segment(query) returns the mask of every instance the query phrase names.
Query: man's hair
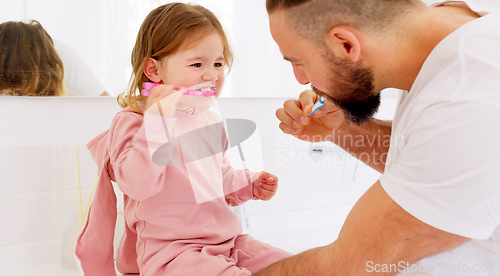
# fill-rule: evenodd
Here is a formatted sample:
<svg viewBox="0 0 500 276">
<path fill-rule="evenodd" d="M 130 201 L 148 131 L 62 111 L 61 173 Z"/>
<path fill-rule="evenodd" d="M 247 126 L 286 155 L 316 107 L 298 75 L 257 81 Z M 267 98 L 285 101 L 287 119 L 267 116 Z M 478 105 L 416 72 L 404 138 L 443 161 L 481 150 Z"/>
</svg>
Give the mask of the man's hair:
<svg viewBox="0 0 500 276">
<path fill-rule="evenodd" d="M 324 37 L 332 27 L 340 25 L 347 25 L 352 26 L 367 32 L 381 32 L 392 26 L 396 23 L 401 23 L 397 20 L 403 17 L 410 8 L 416 3 L 420 3 L 420 0 L 266 0 L 266 7 L 269 15 L 279 9 L 286 10 L 286 18 L 298 35 L 317 42 L 323 41 Z"/>
</svg>

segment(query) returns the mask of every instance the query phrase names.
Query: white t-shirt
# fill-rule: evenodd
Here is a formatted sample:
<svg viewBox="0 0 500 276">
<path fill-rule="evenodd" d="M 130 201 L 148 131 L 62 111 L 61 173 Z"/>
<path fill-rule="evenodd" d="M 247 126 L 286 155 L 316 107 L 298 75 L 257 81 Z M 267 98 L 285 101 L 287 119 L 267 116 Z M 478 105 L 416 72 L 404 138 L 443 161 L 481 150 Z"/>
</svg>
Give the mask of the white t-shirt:
<svg viewBox="0 0 500 276">
<path fill-rule="evenodd" d="M 74 49 L 67 45 L 59 41 L 54 40 L 54 47 L 58 53 L 63 63 L 64 69 L 64 82 L 66 86 L 68 96 L 99 96 L 106 91 L 106 90 L 97 78 L 91 69 Z"/>
<path fill-rule="evenodd" d="M 393 121 L 391 143 L 385 171 L 380 180 L 383 188 L 394 201 L 410 214 L 427 224 L 447 232 L 470 238 L 468 242 L 454 249 L 425 258 L 398 271 L 402 275 L 500 275 L 500 18 L 494 14 L 487 14 L 464 25 L 441 41 L 433 50 L 424 63 L 410 91 L 404 94 Z"/>
</svg>

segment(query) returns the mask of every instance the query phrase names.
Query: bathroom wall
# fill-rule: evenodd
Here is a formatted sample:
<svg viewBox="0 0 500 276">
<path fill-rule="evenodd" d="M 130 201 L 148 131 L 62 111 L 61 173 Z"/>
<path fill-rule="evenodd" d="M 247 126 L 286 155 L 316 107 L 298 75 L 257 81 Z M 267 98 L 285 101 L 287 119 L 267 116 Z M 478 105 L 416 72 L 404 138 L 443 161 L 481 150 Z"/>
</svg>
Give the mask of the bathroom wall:
<svg viewBox="0 0 500 276">
<path fill-rule="evenodd" d="M 78 225 L 78 215 L 80 208 L 84 209 L 97 172 L 94 164 L 84 145 L 95 136 L 106 129 L 118 107 L 114 98 L 36 98 L 2 97 L 0 101 L 0 124 L 3 130 L 0 139 L 0 218 L 4 225 L 0 229 L 0 275 L 78 275 L 78 271 L 70 269 L 71 255 L 63 254 L 63 249 L 68 251 L 68 246 L 63 246 L 63 237 L 72 226 Z M 281 133 L 274 112 L 284 103 L 284 98 L 225 98 L 218 101 L 223 118 L 248 119 L 257 123 L 258 140 L 242 142 L 242 149 L 249 169 L 270 171 L 279 177 L 279 189 L 275 198 L 267 202 L 248 202 L 242 210 L 245 214 L 246 232 L 264 241 L 296 253 L 312 247 L 330 243 L 335 239 L 349 210 L 358 197 L 377 179 L 378 173 L 358 162 L 333 145 L 326 143 L 311 145 Z M 385 96 L 384 105 L 378 115 L 382 118 L 391 118 L 397 98 L 394 93 Z M 233 147 L 231 155 L 235 166 L 244 167 Z M 322 148 L 326 154 L 312 154 L 312 148 Z M 261 151 L 255 149 L 260 143 Z"/>
<path fill-rule="evenodd" d="M 96 167 L 84 146 L 86 142 L 109 126 L 110 120 L 117 109 L 116 100 L 111 98 L 87 99 L 0 97 L 0 118 L 2 129 L 0 138 L 0 217 L 2 224 L 0 231 L 0 275 L 70 275 L 77 270 L 62 270 L 62 236 L 65 231 L 78 223 L 79 208 L 75 206 L 80 197 L 78 185 L 81 185 L 82 208 L 86 205 L 89 192 L 96 175 Z M 66 260 L 73 261 L 71 254 L 65 254 Z M 71 244 L 64 249 L 71 251 Z"/>
</svg>

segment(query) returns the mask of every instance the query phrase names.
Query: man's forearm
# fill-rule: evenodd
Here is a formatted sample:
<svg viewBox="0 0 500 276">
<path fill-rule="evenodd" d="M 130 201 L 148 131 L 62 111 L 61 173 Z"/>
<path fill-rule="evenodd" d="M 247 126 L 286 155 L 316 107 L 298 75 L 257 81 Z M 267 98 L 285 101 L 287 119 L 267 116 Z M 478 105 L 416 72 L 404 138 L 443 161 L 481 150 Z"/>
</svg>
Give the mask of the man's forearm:
<svg viewBox="0 0 500 276">
<path fill-rule="evenodd" d="M 255 275 L 271 275 L 275 276 L 284 275 L 319 275 L 323 276 L 332 275 L 374 275 L 394 275 L 400 271 L 400 264 L 410 264 L 424 257 L 436 254 L 456 247 L 468 241 L 469 239 L 437 229 L 419 220 L 408 213 L 393 201 L 385 191 L 378 180 L 358 201 L 349 214 L 336 241 L 329 245 L 309 250 L 278 262 L 261 271 Z M 383 266 L 394 267 L 384 272 Z"/>
<path fill-rule="evenodd" d="M 331 245 L 327 246 L 312 249 L 280 261 L 253 275 L 263 276 L 270 275 L 334 275 L 336 271 L 332 271 L 335 266 L 335 258 L 332 258 L 332 250 Z"/>
<path fill-rule="evenodd" d="M 366 124 L 359 126 L 351 125 L 346 122 L 335 132 L 332 138 L 332 142 L 338 145 L 352 155 L 376 170 L 382 173 L 384 170 L 389 147 L 392 127 L 392 122 L 388 121 L 383 121 L 374 119 Z"/>
</svg>

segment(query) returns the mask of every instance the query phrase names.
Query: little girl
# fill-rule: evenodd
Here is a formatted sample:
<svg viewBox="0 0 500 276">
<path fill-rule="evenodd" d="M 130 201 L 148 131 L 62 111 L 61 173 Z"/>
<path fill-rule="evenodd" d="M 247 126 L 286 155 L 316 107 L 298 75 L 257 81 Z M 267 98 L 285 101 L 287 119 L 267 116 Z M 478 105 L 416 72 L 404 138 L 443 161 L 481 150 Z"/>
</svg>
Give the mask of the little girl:
<svg viewBox="0 0 500 276">
<path fill-rule="evenodd" d="M 220 117 L 208 109 L 206 103 L 211 98 L 202 96 L 185 96 L 189 90 L 184 87 L 199 87 L 208 83 L 218 97 L 224 81 L 224 69 L 231 66 L 232 54 L 220 23 L 210 11 L 198 5 L 171 3 L 159 7 L 150 13 L 141 26 L 132 55 L 133 75 L 130 90 L 119 97 L 119 104 L 125 108 L 116 115 L 109 130 L 101 134 L 89 143 L 88 147 L 99 168 L 100 178 L 85 225 L 77 240 L 75 253 L 85 275 L 115 275 L 114 257 L 120 273 L 138 273 L 149 276 L 164 275 L 250 275 L 283 258 L 290 256 L 287 252 L 270 246 L 241 233 L 241 224 L 230 208 L 251 199 L 269 200 L 276 193 L 278 177 L 266 172 L 255 173 L 232 168 L 225 154 L 228 142 L 224 131 L 213 126 L 222 125 Z M 115 257 L 113 250 L 113 239 L 116 216 L 116 200 L 111 181 L 115 181 L 124 194 L 125 231 Z M 143 96 L 138 92 L 152 83 L 160 84 Z M 158 160 L 157 155 L 166 145 L 171 146 Z M 187 135 L 199 130 L 198 136 Z"/>
</svg>

